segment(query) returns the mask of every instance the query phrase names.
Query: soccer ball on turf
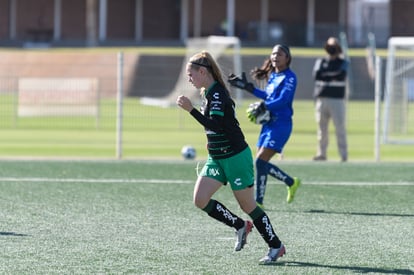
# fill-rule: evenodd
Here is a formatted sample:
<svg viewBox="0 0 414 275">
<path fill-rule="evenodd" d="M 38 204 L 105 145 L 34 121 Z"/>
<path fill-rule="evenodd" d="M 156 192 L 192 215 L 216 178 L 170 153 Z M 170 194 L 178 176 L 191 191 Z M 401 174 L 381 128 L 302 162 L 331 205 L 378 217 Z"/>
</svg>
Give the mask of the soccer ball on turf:
<svg viewBox="0 0 414 275">
<path fill-rule="evenodd" d="M 189 145 L 185 145 L 187 146 L 183 146 L 181 150 L 181 155 L 182 155 L 184 159 L 189 159 L 187 160 L 194 159 L 196 156 L 196 152 L 195 148 Z"/>
</svg>

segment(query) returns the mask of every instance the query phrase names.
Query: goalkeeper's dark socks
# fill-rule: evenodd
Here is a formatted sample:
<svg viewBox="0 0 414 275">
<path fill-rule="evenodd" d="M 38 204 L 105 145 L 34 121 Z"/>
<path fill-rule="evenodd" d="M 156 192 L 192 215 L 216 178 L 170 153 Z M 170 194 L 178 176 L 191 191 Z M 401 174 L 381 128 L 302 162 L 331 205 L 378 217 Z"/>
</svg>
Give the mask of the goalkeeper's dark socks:
<svg viewBox="0 0 414 275">
<path fill-rule="evenodd" d="M 258 207 L 257 207 L 248 215 L 251 217 L 256 228 L 262 237 L 269 246 L 269 247 L 278 248 L 282 245 L 280 240 L 274 231 L 274 230 L 269 218 L 262 208 Z"/>
<path fill-rule="evenodd" d="M 262 169 L 265 170 L 266 170 L 268 175 L 269 174 L 279 180 L 284 182 L 286 185 L 291 186 L 293 185 L 294 181 L 295 180 L 278 167 L 275 165 L 269 162 L 259 159 L 257 159 L 256 162 L 256 167 L 260 166 L 266 167 Z"/>
<path fill-rule="evenodd" d="M 210 199 L 210 200 L 206 207 L 202 209 L 204 211 L 211 217 L 227 225 L 236 229 L 236 230 L 241 229 L 244 225 L 244 220 L 240 218 L 227 209 L 224 205 L 217 201 L 212 199 Z"/>
</svg>

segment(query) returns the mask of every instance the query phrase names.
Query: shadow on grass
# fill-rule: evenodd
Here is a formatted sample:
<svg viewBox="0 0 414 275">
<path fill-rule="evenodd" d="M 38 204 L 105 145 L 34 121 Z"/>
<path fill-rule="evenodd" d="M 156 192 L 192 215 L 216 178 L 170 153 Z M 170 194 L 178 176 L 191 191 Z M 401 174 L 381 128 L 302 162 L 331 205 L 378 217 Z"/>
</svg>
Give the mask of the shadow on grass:
<svg viewBox="0 0 414 275">
<path fill-rule="evenodd" d="M 312 210 L 304 211 L 306 213 L 313 213 L 332 214 L 336 214 L 351 215 L 370 216 L 380 216 L 399 217 L 414 217 L 414 214 L 402 214 L 382 213 L 375 213 L 355 212 L 347 212 L 329 211 L 314 209 L 310 209 Z"/>
<path fill-rule="evenodd" d="M 23 237 L 28 236 L 30 235 L 24 234 L 13 232 L 6 232 L 2 231 L 4 232 L 0 232 L 0 236 L 12 236 Z"/>
<path fill-rule="evenodd" d="M 291 261 L 281 262 L 276 262 L 273 264 L 267 264 L 270 265 L 280 265 L 289 266 L 310 267 L 323 268 L 340 270 L 345 271 L 345 270 L 350 271 L 357 273 L 367 273 L 390 274 L 414 274 L 413 270 L 407 269 L 392 269 L 374 268 L 370 267 L 350 266 L 330 265 L 311 263 L 305 262 Z"/>
</svg>

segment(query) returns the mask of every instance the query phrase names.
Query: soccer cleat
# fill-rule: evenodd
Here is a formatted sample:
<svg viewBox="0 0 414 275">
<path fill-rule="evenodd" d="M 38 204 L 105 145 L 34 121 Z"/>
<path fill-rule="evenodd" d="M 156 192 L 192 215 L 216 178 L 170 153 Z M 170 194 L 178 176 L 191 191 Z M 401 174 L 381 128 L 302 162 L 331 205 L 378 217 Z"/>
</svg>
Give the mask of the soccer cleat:
<svg viewBox="0 0 414 275">
<path fill-rule="evenodd" d="M 325 161 L 328 159 L 324 156 L 318 155 L 312 158 L 314 159 L 312 160 L 317 161 Z"/>
<path fill-rule="evenodd" d="M 278 258 L 279 258 L 286 254 L 286 250 L 283 244 L 281 244 L 280 248 L 269 248 L 268 252 L 263 258 L 259 260 L 260 263 L 265 265 L 267 264 L 271 264 L 276 262 Z"/>
<path fill-rule="evenodd" d="M 295 177 L 294 180 L 294 182 L 292 186 L 288 186 L 287 189 L 288 192 L 287 197 L 287 203 L 291 203 L 294 199 L 295 194 L 298 188 L 301 184 L 301 180 L 300 179 Z"/>
<path fill-rule="evenodd" d="M 245 221 L 245 225 L 240 229 L 236 231 L 237 240 L 236 241 L 234 249 L 236 251 L 240 251 L 244 246 L 247 242 L 247 235 L 251 232 L 253 227 L 253 223 L 250 221 Z"/>
</svg>

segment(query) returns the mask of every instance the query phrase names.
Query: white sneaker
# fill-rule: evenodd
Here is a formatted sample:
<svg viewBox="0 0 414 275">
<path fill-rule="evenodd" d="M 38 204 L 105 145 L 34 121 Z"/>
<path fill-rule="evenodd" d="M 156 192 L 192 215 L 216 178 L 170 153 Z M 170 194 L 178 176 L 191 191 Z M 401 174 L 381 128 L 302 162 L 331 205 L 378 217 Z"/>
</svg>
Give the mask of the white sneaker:
<svg viewBox="0 0 414 275">
<path fill-rule="evenodd" d="M 280 247 L 281 248 L 269 248 L 268 253 L 261 259 L 258 261 L 262 264 L 270 264 L 276 262 L 279 257 L 281 257 L 286 254 L 286 250 L 284 245 L 282 243 Z"/>
<path fill-rule="evenodd" d="M 245 221 L 245 226 L 235 232 L 237 237 L 234 249 L 236 251 L 240 251 L 244 246 L 247 242 L 247 235 L 251 232 L 253 227 L 253 223 L 250 221 Z"/>
</svg>

